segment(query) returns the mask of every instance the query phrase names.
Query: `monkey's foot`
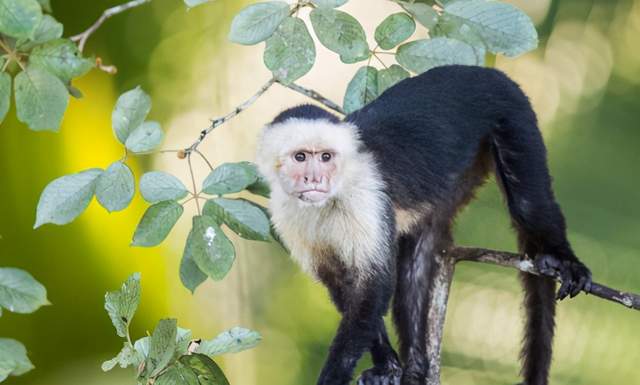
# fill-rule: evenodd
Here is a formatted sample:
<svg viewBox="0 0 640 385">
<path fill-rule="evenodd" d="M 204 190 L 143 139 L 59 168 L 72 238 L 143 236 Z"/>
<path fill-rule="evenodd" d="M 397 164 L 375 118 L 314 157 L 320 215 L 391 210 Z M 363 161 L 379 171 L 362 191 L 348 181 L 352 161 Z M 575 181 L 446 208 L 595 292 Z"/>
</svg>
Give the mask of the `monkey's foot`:
<svg viewBox="0 0 640 385">
<path fill-rule="evenodd" d="M 573 298 L 581 291 L 590 292 L 592 280 L 590 270 L 582 263 L 578 261 L 566 260 L 562 260 L 552 255 L 544 254 L 537 257 L 535 263 L 537 268 L 542 274 L 553 275 L 559 277 L 562 283 L 557 293 L 556 299 L 561 300 L 569 296 Z"/>
<path fill-rule="evenodd" d="M 364 371 L 357 380 L 357 385 L 401 385 L 402 369 L 394 363 L 383 367 L 375 367 Z"/>
</svg>

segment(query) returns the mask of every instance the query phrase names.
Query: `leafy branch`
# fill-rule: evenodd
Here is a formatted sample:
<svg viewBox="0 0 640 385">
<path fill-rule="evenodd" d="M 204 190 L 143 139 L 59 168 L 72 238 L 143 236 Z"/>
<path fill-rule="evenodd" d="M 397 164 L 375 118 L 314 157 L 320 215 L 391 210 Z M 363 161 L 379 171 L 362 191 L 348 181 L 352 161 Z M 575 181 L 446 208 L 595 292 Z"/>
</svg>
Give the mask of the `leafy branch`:
<svg viewBox="0 0 640 385">
<path fill-rule="evenodd" d="M 193 339 L 190 330 L 178 327 L 176 319 L 163 319 L 159 321 L 152 334 L 141 338 L 133 342 L 130 336 L 129 328 L 140 301 L 141 289 L 139 273 L 135 273 L 128 278 L 117 291 L 109 292 L 105 295 L 105 308 L 119 336 L 124 338 L 123 347 L 116 357 L 101 364 L 104 372 L 109 371 L 118 365 L 122 368 L 133 367 L 136 371 L 138 384 L 149 385 L 157 384 L 164 385 L 176 384 L 205 385 L 230 385 L 222 371 L 212 358 L 218 355 L 238 352 L 255 347 L 262 338 L 257 332 L 238 327 L 233 328 L 222 333 L 210 340 Z"/>
</svg>

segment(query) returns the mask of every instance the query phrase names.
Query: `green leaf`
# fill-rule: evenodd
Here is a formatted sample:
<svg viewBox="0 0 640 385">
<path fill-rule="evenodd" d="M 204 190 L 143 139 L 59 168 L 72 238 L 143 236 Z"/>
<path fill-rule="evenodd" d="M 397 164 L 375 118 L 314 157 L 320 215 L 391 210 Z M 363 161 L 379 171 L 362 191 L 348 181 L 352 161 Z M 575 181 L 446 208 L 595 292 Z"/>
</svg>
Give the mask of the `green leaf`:
<svg viewBox="0 0 640 385">
<path fill-rule="evenodd" d="M 378 71 L 378 94 L 380 95 L 386 90 L 401 81 L 405 79 L 410 77 L 410 74 L 403 68 L 397 64 L 393 64 L 388 68 Z"/>
<path fill-rule="evenodd" d="M 133 173 L 127 165 L 120 161 L 111 164 L 97 180 L 96 189 L 96 195 L 97 199 L 102 206 L 110 212 L 120 211 L 128 207 L 133 198 L 135 190 L 135 182 Z"/>
<path fill-rule="evenodd" d="M 151 99 L 139 86 L 122 94 L 118 99 L 112 114 L 112 124 L 115 135 L 120 142 L 124 144 L 132 131 L 137 128 L 143 123 L 151 108 Z"/>
<path fill-rule="evenodd" d="M 507 56 L 513 57 L 537 48 L 538 42 L 537 32 L 530 18 L 522 11 L 513 5 L 495 1 L 477 0 L 457 1 L 446 5 L 444 11 L 446 15 L 458 18 L 476 32 L 482 39 L 491 53 L 502 53 Z"/>
<path fill-rule="evenodd" d="M 0 306 L 12 312 L 21 313 L 32 313 L 42 306 L 49 304 L 45 287 L 33 278 L 28 272 L 14 268 L 0 268 Z"/>
<path fill-rule="evenodd" d="M 180 267 L 179 273 L 181 281 L 185 287 L 194 293 L 197 287 L 207 279 L 207 275 L 203 272 L 202 272 L 193 258 L 193 230 L 191 230 L 187 238 L 185 245 Z"/>
<path fill-rule="evenodd" d="M 262 338 L 258 332 L 239 327 L 235 327 L 220 334 L 215 339 L 202 341 L 196 352 L 209 356 L 212 356 L 229 353 L 235 353 L 255 347 L 259 343 Z"/>
<path fill-rule="evenodd" d="M 188 349 L 192 339 L 192 334 L 191 330 L 182 328 L 177 326 L 176 342 L 175 355 L 180 356 L 188 353 Z"/>
<path fill-rule="evenodd" d="M 238 163 L 225 163 L 218 167 L 210 173 L 204 181 L 202 191 L 208 194 L 215 195 L 220 195 L 239 192 L 243 190 L 257 181 L 258 177 L 255 165 L 248 162 L 240 162 Z"/>
<path fill-rule="evenodd" d="M 38 0 L 38 2 L 42 8 L 43 11 L 51 13 L 53 10 L 51 7 L 51 0 Z"/>
<path fill-rule="evenodd" d="M 256 195 L 262 196 L 268 198 L 270 197 L 270 189 L 269 185 L 266 180 L 263 176 L 258 174 L 258 179 L 252 184 L 247 187 L 246 190 Z"/>
<path fill-rule="evenodd" d="M 11 92 L 12 80 L 10 75 L 3 71 L 0 75 L 0 123 L 2 123 L 10 107 L 11 97 Z"/>
<path fill-rule="evenodd" d="M 127 149 L 135 153 L 150 151 L 158 147 L 162 142 L 164 138 L 164 133 L 161 128 L 159 123 L 151 121 L 143 123 L 132 131 L 126 140 L 125 145 Z"/>
<path fill-rule="evenodd" d="M 92 60 L 83 58 L 76 44 L 68 39 L 56 39 L 34 48 L 29 57 L 29 61 L 30 65 L 37 66 L 56 76 L 66 83 L 72 79 L 83 75 L 93 68 L 95 64 Z"/>
<path fill-rule="evenodd" d="M 162 375 L 158 377 L 154 384 L 155 385 L 199 385 L 201 384 L 198 380 L 196 373 L 190 368 L 186 366 L 180 362 L 176 362 L 167 368 L 167 369 Z"/>
<path fill-rule="evenodd" d="M 105 308 L 116 330 L 118 336 L 126 338 L 128 334 L 128 328 L 130 323 L 134 316 L 140 301 L 141 290 L 139 273 L 134 273 L 124 282 L 120 290 L 106 293 L 105 298 Z"/>
<path fill-rule="evenodd" d="M 62 38 L 64 28 L 62 24 L 57 21 L 56 19 L 49 15 L 44 15 L 40 22 L 34 31 L 31 40 L 35 43 L 44 43 L 52 40 Z"/>
<path fill-rule="evenodd" d="M 264 62 L 267 68 L 272 71 L 274 77 L 283 83 L 288 84 L 295 81 L 303 76 L 310 71 L 315 62 L 316 55 L 315 46 L 312 38 L 307 29 L 306 25 L 301 19 L 290 17 L 284 20 L 275 32 L 266 42 L 266 47 L 264 53 Z"/>
<path fill-rule="evenodd" d="M 310 0 L 319 7 L 337 8 L 345 4 L 349 0 Z"/>
<path fill-rule="evenodd" d="M 398 1 L 399 4 L 414 17 L 414 19 L 425 27 L 430 30 L 437 24 L 438 20 L 438 15 L 436 11 L 430 6 L 426 4 L 420 3 L 411 3 L 403 1 Z"/>
<path fill-rule="evenodd" d="M 340 55 L 340 59 L 343 63 L 347 64 L 351 64 L 367 60 L 372 56 L 372 52 L 371 51 L 367 51 L 362 54 L 362 55 L 354 57 L 344 55 Z"/>
<path fill-rule="evenodd" d="M 224 223 L 237 234 L 246 239 L 253 240 L 268 241 L 270 233 L 270 223 L 268 217 L 259 209 L 247 201 L 242 199 L 234 199 L 216 198 L 207 201 L 204 207 L 203 214 L 213 217 L 217 223 Z"/>
<path fill-rule="evenodd" d="M 174 176 L 168 173 L 160 171 L 152 171 L 144 174 L 140 180 L 140 191 L 143 197 L 147 202 L 152 203 L 168 200 L 178 200 L 187 196 L 188 190 L 180 180 Z"/>
<path fill-rule="evenodd" d="M 311 21 L 316 34 L 321 43 L 327 48 L 346 58 L 346 59 L 363 57 L 369 50 L 364 29 L 356 19 L 347 13 L 333 9 L 321 7 L 313 10 L 310 15 Z"/>
<path fill-rule="evenodd" d="M 396 13 L 387 17 L 375 30 L 375 40 L 382 49 L 389 50 L 406 40 L 415 32 L 416 26 L 414 20 L 405 13 Z"/>
<path fill-rule="evenodd" d="M 16 106 L 18 119 L 29 126 L 34 131 L 48 130 L 57 132 L 61 124 L 63 116 L 68 104 L 69 95 L 65 86 L 61 80 L 45 71 L 35 67 L 30 66 L 24 71 L 20 73 L 16 76 L 14 85 Z"/>
<path fill-rule="evenodd" d="M 10 36 L 17 39 L 26 39 L 31 37 L 33 32 L 42 18 L 42 10 L 37 0 L 2 0 L 0 3 L 0 33 Z"/>
<path fill-rule="evenodd" d="M 210 0 L 184 0 L 184 3 L 188 6 L 186 7 L 192 8 L 206 3 L 212 1 Z"/>
<path fill-rule="evenodd" d="M 178 327 L 177 326 L 176 341 L 176 345 L 175 354 L 178 355 L 186 354 L 190 343 L 191 342 L 192 334 L 190 330 Z M 134 348 L 136 351 L 142 358 L 144 361 L 149 355 L 150 343 L 151 337 L 147 336 L 137 340 L 134 344 Z"/>
<path fill-rule="evenodd" d="M 378 71 L 374 67 L 366 66 L 360 68 L 356 73 L 353 79 L 348 84 L 344 100 L 344 109 L 347 114 L 356 111 L 377 98 L 378 94 Z"/>
<path fill-rule="evenodd" d="M 201 271 L 205 273 L 213 279 L 217 281 L 225 277 L 231 268 L 235 259 L 235 251 L 233 245 L 226 236 L 212 217 L 204 215 L 193 217 L 193 235 L 190 246 L 193 258 Z"/>
<path fill-rule="evenodd" d="M 174 201 L 170 200 L 157 203 L 149 207 L 144 214 L 136 229 L 133 237 L 132 246 L 150 247 L 159 245 L 165 239 L 180 217 L 184 210 L 183 206 Z"/>
<path fill-rule="evenodd" d="M 397 51 L 396 58 L 399 64 L 413 72 L 417 73 L 421 73 L 435 67 L 444 65 L 459 64 L 473 65 L 477 64 L 477 59 L 476 54 L 473 48 L 467 44 L 458 40 L 440 37 L 430 39 L 425 39 L 414 41 L 401 45 Z"/>
<path fill-rule="evenodd" d="M 111 371 L 117 364 L 122 368 L 126 368 L 130 366 L 138 366 L 144 360 L 143 356 L 132 347 L 129 342 L 124 342 L 124 346 L 115 358 L 104 362 L 101 367 L 104 372 Z"/>
<path fill-rule="evenodd" d="M 50 13 L 52 12 L 52 8 L 50 2 L 50 0 L 38 0 L 43 10 Z"/>
<path fill-rule="evenodd" d="M 27 356 L 26 348 L 19 342 L 12 339 L 0 338 L 0 382 L 4 381 L 9 375 L 18 376 L 26 373 L 35 368 Z"/>
<path fill-rule="evenodd" d="M 176 346 L 177 323 L 176 319 L 164 319 L 159 321 L 151 337 L 149 344 L 149 354 L 146 361 L 146 370 L 153 377 L 163 370 L 170 362 L 173 357 Z"/>
<path fill-rule="evenodd" d="M 258 43 L 267 39 L 274 33 L 280 24 L 289 15 L 289 6 L 286 2 L 280 1 L 270 1 L 250 5 L 239 12 L 233 19 L 229 36 L 229 40 L 238 44 L 251 45 Z"/>
<path fill-rule="evenodd" d="M 64 176 L 56 179 L 48 184 L 43 191 L 40 197 L 37 208 L 36 220 L 34 228 L 37 228 L 44 224 L 49 223 L 61 225 L 69 223 L 84 211 L 90 202 L 95 190 L 97 178 L 102 174 L 103 170 L 94 168 L 77 173 Z"/>
<path fill-rule="evenodd" d="M 179 362 L 188 367 L 195 373 L 199 380 L 199 385 L 230 385 L 224 374 L 217 364 L 210 358 L 201 354 L 193 354 L 191 355 L 186 355 L 180 358 Z"/>
<path fill-rule="evenodd" d="M 142 355 L 142 358 L 143 356 L 145 361 L 149 354 L 149 349 L 150 341 L 151 337 L 147 336 L 146 336 L 139 339 L 134 342 L 134 348 L 138 353 Z"/>
<path fill-rule="evenodd" d="M 477 65 L 484 65 L 486 52 L 486 46 L 483 40 L 477 32 L 460 19 L 446 14 L 443 14 L 439 19 L 438 23 L 431 32 L 432 37 L 444 36 L 462 41 L 472 46 L 476 55 Z"/>
</svg>

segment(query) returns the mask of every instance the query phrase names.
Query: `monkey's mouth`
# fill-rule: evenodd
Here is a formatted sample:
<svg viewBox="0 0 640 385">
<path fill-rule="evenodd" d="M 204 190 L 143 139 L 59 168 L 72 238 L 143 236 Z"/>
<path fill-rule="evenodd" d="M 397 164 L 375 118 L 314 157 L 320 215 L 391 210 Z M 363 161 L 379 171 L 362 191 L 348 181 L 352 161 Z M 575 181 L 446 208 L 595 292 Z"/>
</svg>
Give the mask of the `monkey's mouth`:
<svg viewBox="0 0 640 385">
<path fill-rule="evenodd" d="M 312 203 L 318 203 L 326 200 L 329 195 L 329 190 L 321 189 L 310 189 L 298 191 L 295 193 L 298 198 L 299 199 L 305 202 Z"/>
</svg>

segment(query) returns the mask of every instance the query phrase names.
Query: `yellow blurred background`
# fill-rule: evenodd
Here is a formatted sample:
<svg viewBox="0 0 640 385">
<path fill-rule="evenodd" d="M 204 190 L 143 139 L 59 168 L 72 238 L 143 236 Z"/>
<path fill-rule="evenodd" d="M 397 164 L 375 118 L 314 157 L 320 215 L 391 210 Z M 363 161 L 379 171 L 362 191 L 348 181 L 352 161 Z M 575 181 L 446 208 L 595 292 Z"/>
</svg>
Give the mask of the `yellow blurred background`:
<svg viewBox="0 0 640 385">
<path fill-rule="evenodd" d="M 322 287 L 305 276 L 276 246 L 246 241 L 236 241 L 238 257 L 230 275 L 221 283 L 207 282 L 192 295 L 179 283 L 178 267 L 194 207 L 188 205 L 181 221 L 161 247 L 146 249 L 127 246 L 146 205 L 138 195 L 128 210 L 110 215 L 95 202 L 75 223 L 62 227 L 48 225 L 32 231 L 38 197 L 45 185 L 55 177 L 93 167 L 106 167 L 123 153 L 111 130 L 111 110 L 119 94 L 140 84 L 153 97 L 150 119 L 161 121 L 167 135 L 164 148 L 182 148 L 191 143 L 212 118 L 225 114 L 256 91 L 271 76 L 262 63 L 262 45 L 248 47 L 231 44 L 225 39 L 232 16 L 248 1 L 218 0 L 188 11 L 180 0 L 155 0 L 147 5 L 112 18 L 91 38 L 85 51 L 119 67 L 115 77 L 95 70 L 76 82 L 85 97 L 70 104 L 60 134 L 34 133 L 16 121 L 13 108 L 0 129 L 0 265 L 26 268 L 47 287 L 52 304 L 29 316 L 4 313 L 0 320 L 0 335 L 18 339 L 26 345 L 36 370 L 22 377 L 8 379 L 8 385 L 134 384 L 133 372 L 119 369 L 106 374 L 100 371 L 100 363 L 116 354 L 121 345 L 102 306 L 105 291 L 115 289 L 132 271 L 142 272 L 143 298 L 132 328 L 134 338 L 143 336 L 161 317 L 177 317 L 181 327 L 191 328 L 197 337 L 210 338 L 225 329 L 238 325 L 261 331 L 264 340 L 253 350 L 218 358 L 232 384 L 314 384 L 339 318 Z M 532 99 L 546 139 L 558 198 L 568 219 L 570 238 L 579 257 L 591 267 L 597 282 L 640 293 L 640 43 L 640 0 L 511 0 L 534 19 L 541 38 L 540 48 L 517 59 L 498 58 L 496 64 L 519 82 Z M 520 289 L 514 271 L 492 266 L 465 264 L 457 267 L 445 332 L 443 380 L 444 385 L 513 384 L 519 381 L 517 355 L 521 329 Z M 551 383 L 591 385 L 640 384 L 640 314 L 586 295 L 560 304 Z M 284 108 L 308 100 L 277 85 L 247 111 L 213 133 L 200 148 L 217 164 L 229 161 L 252 160 L 258 129 Z M 515 243 L 504 205 L 494 183 L 489 183 L 457 222 L 457 241 L 462 244 L 514 250 Z M 341 103 L 346 85 L 359 65 L 342 65 L 336 56 L 319 45 L 316 68 L 299 82 Z M 65 37 L 86 29 L 104 9 L 122 2 L 118 0 L 52 0 L 55 16 L 66 26 Z M 371 39 L 375 26 L 398 7 L 385 0 L 352 0 L 342 9 L 359 18 Z M 137 177 L 149 170 L 168 170 L 188 182 L 187 164 L 170 154 L 134 158 L 130 163 Z M 206 165 L 196 164 L 196 175 L 200 181 L 207 175 Z M 359 367 L 367 367 L 368 357 Z"/>
</svg>

